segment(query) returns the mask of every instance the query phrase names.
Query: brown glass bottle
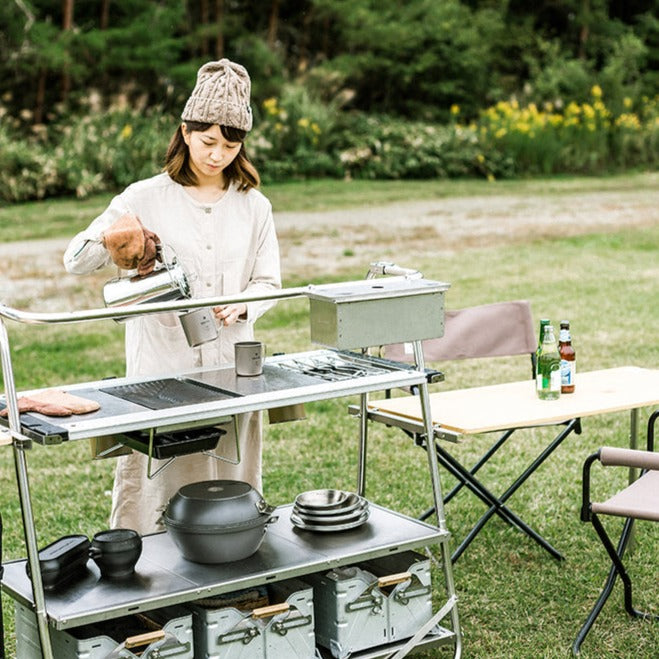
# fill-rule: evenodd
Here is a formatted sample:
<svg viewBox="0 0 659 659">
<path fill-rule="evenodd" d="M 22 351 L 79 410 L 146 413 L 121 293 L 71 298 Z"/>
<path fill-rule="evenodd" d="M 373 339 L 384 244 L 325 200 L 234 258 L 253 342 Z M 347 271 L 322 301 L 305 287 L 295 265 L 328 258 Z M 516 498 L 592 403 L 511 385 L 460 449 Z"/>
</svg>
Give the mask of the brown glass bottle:
<svg viewBox="0 0 659 659">
<path fill-rule="evenodd" d="M 560 369 L 561 371 L 561 394 L 572 393 L 575 391 L 576 361 L 576 353 L 571 343 L 570 326 L 568 321 L 561 321 L 560 325 L 559 342 Z"/>
</svg>

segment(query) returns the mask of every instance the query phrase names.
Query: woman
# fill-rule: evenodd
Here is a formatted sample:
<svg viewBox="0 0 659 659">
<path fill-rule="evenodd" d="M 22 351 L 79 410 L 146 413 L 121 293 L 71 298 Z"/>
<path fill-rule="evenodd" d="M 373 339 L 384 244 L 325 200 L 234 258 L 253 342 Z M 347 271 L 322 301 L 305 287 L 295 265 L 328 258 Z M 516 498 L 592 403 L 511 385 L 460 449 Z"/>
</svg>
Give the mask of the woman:
<svg viewBox="0 0 659 659">
<path fill-rule="evenodd" d="M 205 64 L 198 72 L 197 83 L 181 115 L 182 120 L 169 145 L 164 173 L 135 183 L 113 199 L 107 209 L 71 241 L 63 257 L 67 272 L 85 275 L 111 263 L 144 275 L 153 269 L 158 242 L 166 254 L 171 249 L 188 273 L 193 274 L 193 297 L 210 297 L 269 291 L 281 287 L 278 246 L 270 202 L 256 189 L 260 176 L 246 155 L 243 139 L 252 126 L 249 74 L 242 66 L 225 59 Z M 157 519 L 171 496 L 185 483 L 221 478 L 242 479 L 261 491 L 261 419 L 259 413 L 241 415 L 238 421 L 241 462 L 237 465 L 199 454 L 179 457 L 155 478 L 147 478 L 147 456 L 137 453 L 118 458 L 112 502 L 111 526 L 132 528 L 143 534 L 163 530 Z M 126 367 L 128 376 L 183 373 L 199 366 L 210 367 L 233 361 L 233 343 L 253 338 L 253 322 L 274 303 L 270 302 L 253 302 L 214 307 L 220 338 L 195 348 L 189 348 L 176 313 L 166 313 L 133 318 L 126 323 Z M 231 429 L 222 439 L 217 452 L 224 454 L 235 444 Z"/>
</svg>

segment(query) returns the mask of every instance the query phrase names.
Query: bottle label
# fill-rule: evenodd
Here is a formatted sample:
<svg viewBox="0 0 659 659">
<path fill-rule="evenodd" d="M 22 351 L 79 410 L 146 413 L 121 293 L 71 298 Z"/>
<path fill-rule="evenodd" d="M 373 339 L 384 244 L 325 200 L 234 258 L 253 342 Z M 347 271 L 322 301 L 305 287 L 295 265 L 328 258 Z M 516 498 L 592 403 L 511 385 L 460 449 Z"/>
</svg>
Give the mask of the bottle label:
<svg viewBox="0 0 659 659">
<path fill-rule="evenodd" d="M 560 393 L 561 385 L 561 373 L 560 368 L 551 371 L 550 378 L 550 391 L 554 392 L 559 391 Z"/>
<path fill-rule="evenodd" d="M 536 381 L 536 387 L 539 392 L 560 392 L 561 386 L 561 377 L 560 360 L 552 355 L 542 355 L 538 365 Z"/>
<path fill-rule="evenodd" d="M 576 367 L 576 362 L 574 361 L 561 360 L 560 368 L 561 382 L 562 386 L 570 386 L 575 383 Z"/>
</svg>

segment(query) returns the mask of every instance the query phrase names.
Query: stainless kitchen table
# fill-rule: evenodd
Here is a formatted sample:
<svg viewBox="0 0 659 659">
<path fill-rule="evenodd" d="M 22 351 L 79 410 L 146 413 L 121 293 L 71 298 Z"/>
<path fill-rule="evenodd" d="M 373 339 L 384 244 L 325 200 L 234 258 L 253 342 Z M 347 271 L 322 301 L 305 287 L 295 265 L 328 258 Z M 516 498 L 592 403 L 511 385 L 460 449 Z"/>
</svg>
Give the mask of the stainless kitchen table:
<svg viewBox="0 0 659 659">
<path fill-rule="evenodd" d="M 100 411 L 58 420 L 35 413 L 19 414 L 5 320 L 34 324 L 71 323 L 263 299 L 313 296 L 323 308 L 323 324 L 334 293 L 312 286 L 273 292 L 263 296 L 240 296 L 124 307 L 119 311 L 102 309 L 61 314 L 24 313 L 0 304 L 0 337 L 5 393 L 0 402 L 8 407 L 7 433 L 13 447 L 28 556 L 26 560 L 7 562 L 2 584 L 3 591 L 35 612 L 44 658 L 52 658 L 48 628 L 67 629 L 91 622 L 228 592 L 251 585 L 263 584 L 376 557 L 430 545 L 439 546 L 446 595 L 429 628 L 425 624 L 411 640 L 363 653 L 358 656 L 405 656 L 413 647 L 452 644 L 456 658 L 461 655 L 461 639 L 455 590 L 436 457 L 429 451 L 428 463 L 435 502 L 439 513 L 436 527 L 374 505 L 368 522 L 359 528 L 332 534 L 316 534 L 298 530 L 290 523 L 290 505 L 278 508 L 278 521 L 269 527 L 263 544 L 255 555 L 237 564 L 203 566 L 183 560 L 166 533 L 147 536 L 133 581 L 120 587 L 103 581 L 91 562 L 86 575 L 59 594 L 44 591 L 39 569 L 37 532 L 30 499 L 26 451 L 34 442 L 49 447 L 83 439 L 146 433 L 152 438 L 164 433 L 225 423 L 241 413 L 346 396 L 360 396 L 362 410 L 366 410 L 369 393 L 399 387 L 418 386 L 425 409 L 429 411 L 427 383 L 418 337 L 411 337 L 419 356 L 417 368 L 371 357 L 364 351 L 324 349 L 267 358 L 262 377 L 239 378 L 231 367 L 203 369 L 156 378 L 122 378 L 58 387 L 68 392 L 101 402 Z M 365 294 L 364 282 L 356 282 L 354 299 L 361 313 L 369 314 L 369 306 L 381 294 L 392 304 L 391 287 L 369 284 Z M 404 280 L 402 288 L 431 297 L 444 290 L 441 284 L 423 280 L 418 284 Z M 364 491 L 366 453 L 365 414 L 360 429 L 358 491 Z M 176 397 L 148 397 L 163 388 L 172 387 Z M 351 286 L 340 288 L 341 302 L 350 302 Z M 426 414 L 428 432 L 432 429 L 430 415 Z M 445 618 L 451 622 L 448 628 L 439 625 Z M 30 567 L 32 578 L 26 576 L 26 562 Z"/>
</svg>

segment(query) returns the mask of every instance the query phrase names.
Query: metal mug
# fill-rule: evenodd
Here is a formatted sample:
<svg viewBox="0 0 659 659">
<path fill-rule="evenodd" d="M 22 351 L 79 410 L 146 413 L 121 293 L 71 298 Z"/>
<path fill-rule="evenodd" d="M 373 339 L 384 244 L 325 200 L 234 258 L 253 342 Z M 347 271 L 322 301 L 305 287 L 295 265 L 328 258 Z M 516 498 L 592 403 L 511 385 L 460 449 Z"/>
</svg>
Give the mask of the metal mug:
<svg viewBox="0 0 659 659">
<path fill-rule="evenodd" d="M 237 376 L 257 376 L 262 374 L 265 355 L 265 345 L 259 341 L 242 341 L 234 344 L 235 370 Z"/>
<path fill-rule="evenodd" d="M 195 347 L 214 340 L 218 338 L 218 331 L 213 312 L 209 308 L 201 307 L 182 314 L 179 318 L 188 343 L 190 347 Z"/>
</svg>

